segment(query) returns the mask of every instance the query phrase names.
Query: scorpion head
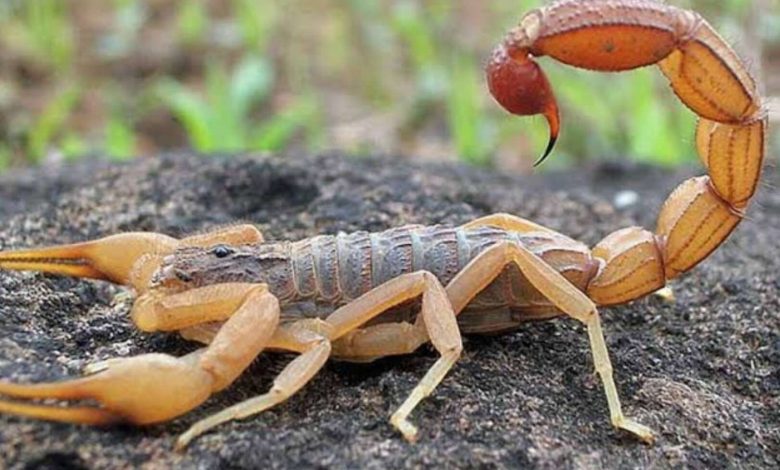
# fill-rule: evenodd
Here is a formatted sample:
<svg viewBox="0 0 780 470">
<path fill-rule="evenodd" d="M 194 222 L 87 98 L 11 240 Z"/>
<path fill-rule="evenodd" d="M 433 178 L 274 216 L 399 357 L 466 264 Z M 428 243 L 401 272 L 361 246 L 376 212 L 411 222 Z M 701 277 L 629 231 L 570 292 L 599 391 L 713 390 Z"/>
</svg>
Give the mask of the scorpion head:
<svg viewBox="0 0 780 470">
<path fill-rule="evenodd" d="M 217 283 L 236 282 L 259 282 L 263 269 L 262 258 L 257 251 L 257 247 L 250 245 L 235 245 L 219 244 L 208 247 L 181 247 L 163 259 L 159 268 L 152 277 L 152 287 L 160 287 L 184 290 Z"/>
</svg>

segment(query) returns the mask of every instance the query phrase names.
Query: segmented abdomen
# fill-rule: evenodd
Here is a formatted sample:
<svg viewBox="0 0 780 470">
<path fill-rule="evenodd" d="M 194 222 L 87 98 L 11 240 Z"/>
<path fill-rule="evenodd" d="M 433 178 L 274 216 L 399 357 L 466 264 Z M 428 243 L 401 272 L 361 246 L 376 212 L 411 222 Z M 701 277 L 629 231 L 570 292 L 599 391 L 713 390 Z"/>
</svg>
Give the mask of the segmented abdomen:
<svg viewBox="0 0 780 470">
<path fill-rule="evenodd" d="M 587 247 L 562 235 L 551 232 L 518 233 L 490 227 L 468 229 L 443 226 L 406 226 L 378 233 L 358 232 L 333 236 L 318 236 L 290 244 L 290 252 L 293 293 L 285 299 L 289 302 L 310 301 L 332 305 L 341 305 L 402 274 L 423 270 L 433 273 L 445 286 L 479 253 L 498 242 L 507 241 L 525 246 L 541 257 L 579 287 L 584 288 L 588 280 L 591 260 Z M 487 311 L 504 308 L 524 309 L 533 315 L 532 310 L 549 311 L 551 306 L 525 279 L 516 267 L 509 267 L 468 306 L 470 311 L 482 310 Z"/>
</svg>

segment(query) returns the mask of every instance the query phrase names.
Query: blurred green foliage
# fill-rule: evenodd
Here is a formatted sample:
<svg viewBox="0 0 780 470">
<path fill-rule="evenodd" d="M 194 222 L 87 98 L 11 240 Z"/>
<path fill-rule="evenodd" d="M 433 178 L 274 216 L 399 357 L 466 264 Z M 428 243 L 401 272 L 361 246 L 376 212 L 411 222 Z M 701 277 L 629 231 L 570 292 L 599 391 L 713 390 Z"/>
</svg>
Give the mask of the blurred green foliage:
<svg viewBox="0 0 780 470">
<path fill-rule="evenodd" d="M 381 152 L 444 157 L 448 154 L 482 166 L 516 158 L 531 163 L 546 144 L 547 130 L 542 119 L 515 119 L 502 112 L 487 95 L 482 68 L 493 46 L 523 13 L 539 5 L 541 1 L 357 0 L 183 0 L 164 2 L 133 0 L 7 0 L 0 7 L 0 166 L 41 162 L 57 154 L 69 158 L 100 152 L 119 159 L 187 144 L 202 152 L 339 148 L 350 153 Z M 661 74 L 652 69 L 610 75 L 582 71 L 542 58 L 562 108 L 564 130 L 551 167 L 587 159 L 630 157 L 672 166 L 696 159 L 692 144 L 695 117 L 675 99 Z M 755 40 L 777 50 L 780 39 L 780 10 L 761 15 L 755 31 L 746 31 L 754 3 L 749 0 L 679 0 L 672 3 L 701 11 L 727 38 L 743 45 Z M 384 116 L 375 124 L 370 116 Z"/>
<path fill-rule="evenodd" d="M 267 99 L 273 83 L 271 66 L 261 57 L 246 55 L 229 77 L 226 71 L 226 66 L 213 63 L 206 64 L 206 84 L 205 97 L 172 79 L 165 79 L 159 83 L 157 95 L 183 125 L 191 143 L 197 149 L 204 152 L 255 150 L 277 150 L 283 147 L 296 131 L 314 117 L 316 107 L 312 98 L 308 96 L 301 96 L 283 110 L 264 121 L 253 120 L 250 112 L 253 107 Z"/>
<path fill-rule="evenodd" d="M 17 15 L 18 20 L 2 26 L 10 29 L 5 35 L 16 40 L 12 45 L 31 55 L 36 59 L 52 67 L 56 71 L 60 72 L 66 70 L 72 62 L 74 49 L 73 32 L 67 13 L 66 5 L 58 0 L 36 0 L 28 2 L 17 2 L 17 6 L 9 5 L 4 6 L 13 14 Z"/>
</svg>

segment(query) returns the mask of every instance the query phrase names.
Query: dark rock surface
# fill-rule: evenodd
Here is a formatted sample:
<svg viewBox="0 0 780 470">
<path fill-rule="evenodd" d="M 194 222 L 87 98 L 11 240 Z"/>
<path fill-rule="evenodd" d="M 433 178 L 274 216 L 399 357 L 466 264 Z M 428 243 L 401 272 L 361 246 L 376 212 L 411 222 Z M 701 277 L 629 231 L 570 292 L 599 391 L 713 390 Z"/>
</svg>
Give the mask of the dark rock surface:
<svg viewBox="0 0 780 470">
<path fill-rule="evenodd" d="M 734 467 L 777 467 L 780 463 L 780 247 L 780 194 L 765 186 L 749 217 L 708 261 L 672 284 L 678 299 L 674 304 L 652 297 L 604 311 L 606 335 L 626 412 L 659 433 L 655 446 L 645 446 L 610 428 L 601 384 L 593 374 L 585 330 L 571 319 L 531 324 L 509 335 L 467 338 L 461 362 L 412 417 L 422 431 L 417 445 L 406 444 L 386 421 L 436 358 L 429 347 L 407 357 L 385 359 L 370 365 L 330 363 L 312 383 L 282 406 L 246 421 L 230 423 L 196 441 L 183 455 L 171 452 L 173 438 L 195 420 L 242 399 L 264 392 L 288 358 L 264 354 L 234 385 L 197 410 L 173 422 L 146 428 L 120 427 L 99 429 L 0 416 L 0 467 L 114 468 L 118 467 L 251 468 L 349 467 L 353 468 L 458 467 L 670 467 L 682 464 L 702 468 Z M 405 223 L 460 223 L 488 213 L 504 211 L 527 217 L 591 244 L 613 229 L 637 223 L 652 227 L 661 201 L 685 175 L 618 165 L 531 177 L 511 177 L 464 167 L 408 164 L 397 160 L 349 160 L 333 157 L 286 159 L 252 158 L 210 159 L 173 155 L 121 165 L 87 162 L 71 167 L 18 172 L 0 176 L 0 249 L 78 241 L 126 230 L 151 230 L 181 235 L 240 220 L 257 222 L 271 240 L 360 229 L 377 230 Z M 17 381 L 40 381 L 76 375 L 90 361 L 154 351 L 180 355 L 195 348 L 174 335 L 140 334 L 126 317 L 131 301 L 123 289 L 104 283 L 33 274 L 0 272 L 0 377 Z M 639 202 L 620 211 L 610 203 L 620 190 L 637 190 Z M 766 170 L 766 186 L 778 185 L 777 170 Z"/>
</svg>

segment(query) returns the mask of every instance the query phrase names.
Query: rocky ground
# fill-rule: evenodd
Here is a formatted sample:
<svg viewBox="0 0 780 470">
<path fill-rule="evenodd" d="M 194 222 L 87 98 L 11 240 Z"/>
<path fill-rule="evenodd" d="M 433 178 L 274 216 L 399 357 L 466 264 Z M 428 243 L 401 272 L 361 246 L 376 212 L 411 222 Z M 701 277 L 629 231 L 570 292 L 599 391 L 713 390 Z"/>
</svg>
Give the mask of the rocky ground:
<svg viewBox="0 0 780 470">
<path fill-rule="evenodd" d="M 174 437 L 197 419 L 237 401 L 264 392 L 289 357 L 263 355 L 239 381 L 195 411 L 170 423 L 145 428 L 121 427 L 98 429 L 0 416 L 0 457 L 8 468 L 66 467 L 71 468 L 163 467 L 204 468 L 404 468 L 428 466 L 561 468 L 616 467 L 777 467 L 780 463 L 780 278 L 780 194 L 772 189 L 778 183 L 777 170 L 767 169 L 763 189 L 748 218 L 708 261 L 672 285 L 678 300 L 671 304 L 655 296 L 604 311 L 605 330 L 626 412 L 659 432 L 656 445 L 646 446 L 610 428 L 600 382 L 594 377 L 584 328 L 569 319 L 530 324 L 516 332 L 494 337 L 468 337 L 462 359 L 433 395 L 412 416 L 422 430 L 418 444 L 406 444 L 386 421 L 434 360 L 436 354 L 426 348 L 411 356 L 382 360 L 370 365 L 330 363 L 309 386 L 282 406 L 257 417 L 224 425 L 180 454 L 170 450 Z M 531 177 L 512 177 L 460 166 L 440 165 L 415 166 L 393 160 L 351 160 L 335 157 L 301 158 L 201 158 L 180 154 L 116 165 L 88 161 L 71 167 L 19 171 L 0 176 L 0 248 L 5 249 L 75 241 L 127 230 L 155 230 L 178 236 L 241 220 L 256 222 L 270 239 L 294 239 L 310 235 L 360 229 L 377 230 L 405 223 L 458 223 L 502 210 L 527 217 L 591 244 L 615 228 L 638 223 L 652 227 L 661 201 L 684 176 L 651 168 L 610 165 Z M 130 300 L 123 289 L 104 283 L 25 273 L 0 272 L 0 378 L 18 381 L 36 381 L 73 376 L 89 361 L 155 351 L 181 355 L 194 347 L 172 335 L 142 334 L 134 330 L 127 316 Z M 616 195 L 625 190 L 636 190 L 638 201 L 616 210 Z"/>
</svg>

